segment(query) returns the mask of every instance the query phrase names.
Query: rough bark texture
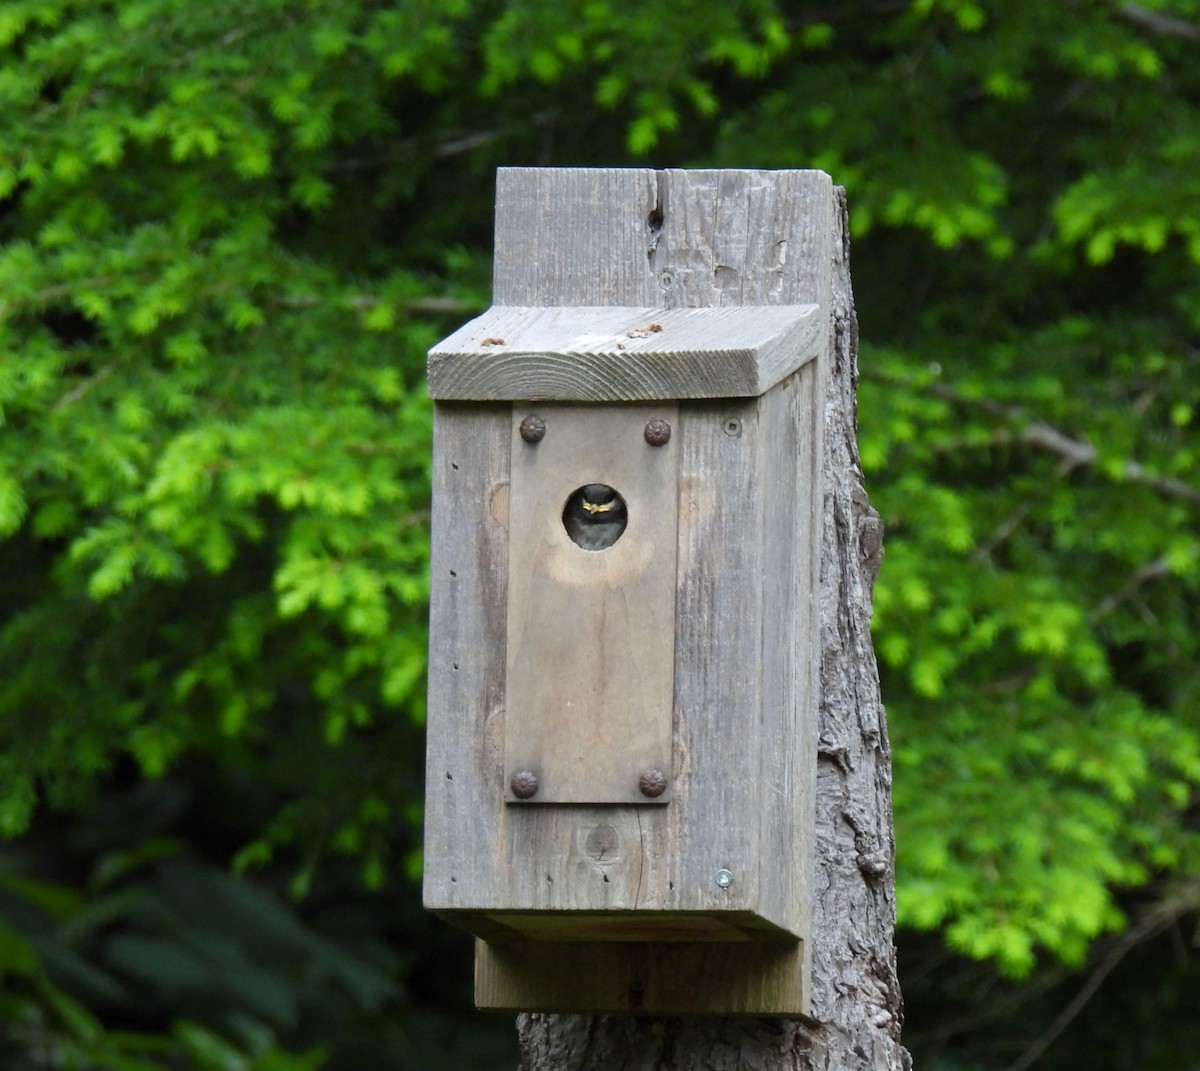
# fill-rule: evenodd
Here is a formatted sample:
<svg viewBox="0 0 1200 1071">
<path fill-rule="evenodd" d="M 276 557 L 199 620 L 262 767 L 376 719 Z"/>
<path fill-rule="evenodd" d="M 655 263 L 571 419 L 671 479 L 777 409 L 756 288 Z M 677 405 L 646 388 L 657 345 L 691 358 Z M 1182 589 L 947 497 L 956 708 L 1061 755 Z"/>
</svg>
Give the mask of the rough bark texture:
<svg viewBox="0 0 1200 1071">
<path fill-rule="evenodd" d="M 750 1069 L 777 1071 L 899 1071 L 912 1065 L 900 1041 L 902 1014 L 894 951 L 894 843 L 891 814 L 890 750 L 869 629 L 873 584 L 881 559 L 882 527 L 864 492 L 856 441 L 857 325 L 852 302 L 844 194 L 836 191 L 839 238 L 833 249 L 832 326 L 834 333 L 833 361 L 826 371 L 824 472 L 826 505 L 820 589 L 822 654 L 817 800 L 812 1019 L 800 1020 L 523 1015 L 517 1019 L 523 1071 L 684 1071 Z"/>
</svg>

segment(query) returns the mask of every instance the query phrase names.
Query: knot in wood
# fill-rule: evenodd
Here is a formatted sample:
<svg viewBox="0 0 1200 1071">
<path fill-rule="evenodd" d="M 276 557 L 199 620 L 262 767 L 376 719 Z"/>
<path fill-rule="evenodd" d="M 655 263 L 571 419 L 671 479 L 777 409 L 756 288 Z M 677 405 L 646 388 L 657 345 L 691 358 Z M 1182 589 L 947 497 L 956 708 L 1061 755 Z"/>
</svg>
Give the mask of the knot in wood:
<svg viewBox="0 0 1200 1071">
<path fill-rule="evenodd" d="M 671 429 L 669 423 L 661 419 L 654 419 L 647 423 L 644 430 L 644 436 L 647 443 L 654 447 L 664 446 L 671 438 Z"/>
<path fill-rule="evenodd" d="M 643 795 L 649 798 L 656 798 L 662 795 L 667 786 L 667 778 L 661 770 L 655 769 L 647 769 L 640 774 L 638 783 L 639 789 Z"/>
<path fill-rule="evenodd" d="M 585 844 L 585 851 L 595 862 L 606 865 L 615 862 L 620 856 L 620 839 L 617 831 L 613 826 L 605 824 L 592 828 L 588 834 Z"/>
<path fill-rule="evenodd" d="M 537 777 L 532 771 L 522 770 L 514 773 L 511 778 L 510 787 L 512 794 L 519 799 L 529 799 L 536 795 L 539 786 Z"/>
<path fill-rule="evenodd" d="M 546 431 L 545 421 L 539 416 L 535 414 L 530 414 L 523 419 L 519 427 L 519 431 L 522 438 L 526 443 L 535 444 L 539 442 L 544 438 Z"/>
</svg>

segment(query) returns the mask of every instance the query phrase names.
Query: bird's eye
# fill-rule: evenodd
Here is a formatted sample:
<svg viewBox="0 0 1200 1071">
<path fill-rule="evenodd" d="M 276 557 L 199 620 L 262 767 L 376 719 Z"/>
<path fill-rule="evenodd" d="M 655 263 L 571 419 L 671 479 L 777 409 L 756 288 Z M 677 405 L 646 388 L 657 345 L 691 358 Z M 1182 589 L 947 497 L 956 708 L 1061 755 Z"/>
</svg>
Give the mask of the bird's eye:
<svg viewBox="0 0 1200 1071">
<path fill-rule="evenodd" d="M 612 487 L 602 484 L 589 484 L 579 488 L 569 496 L 564 506 L 562 520 L 565 529 L 571 540 L 584 549 L 592 551 L 603 550 L 613 545 L 624 532 L 627 522 L 627 508 L 623 497 Z"/>
</svg>

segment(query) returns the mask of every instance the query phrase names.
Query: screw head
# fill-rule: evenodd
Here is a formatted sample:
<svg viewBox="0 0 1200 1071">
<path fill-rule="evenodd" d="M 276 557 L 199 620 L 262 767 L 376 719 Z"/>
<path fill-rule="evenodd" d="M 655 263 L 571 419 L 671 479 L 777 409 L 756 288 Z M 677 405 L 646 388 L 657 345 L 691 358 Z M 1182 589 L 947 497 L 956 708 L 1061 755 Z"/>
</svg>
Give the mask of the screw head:
<svg viewBox="0 0 1200 1071">
<path fill-rule="evenodd" d="M 733 882 L 733 874 L 727 869 L 722 868 L 717 871 L 715 877 L 715 881 L 718 886 L 723 889 L 729 888 Z"/>
<path fill-rule="evenodd" d="M 538 790 L 538 778 L 533 772 L 526 770 L 521 770 L 514 773 L 510 780 L 510 788 L 512 793 L 516 798 L 524 800 L 534 797 Z"/>
<path fill-rule="evenodd" d="M 644 430 L 645 441 L 652 446 L 661 447 L 669 441 L 671 436 L 671 427 L 667 421 L 660 419 L 654 419 L 647 423 Z"/>
<path fill-rule="evenodd" d="M 530 414 L 523 419 L 519 427 L 519 431 L 522 438 L 526 443 L 535 444 L 539 442 L 544 438 L 546 431 L 545 420 L 536 414 Z"/>
<path fill-rule="evenodd" d="M 648 798 L 656 798 L 662 795 L 667 786 L 667 777 L 660 769 L 647 769 L 639 775 L 638 786 L 641 793 Z"/>
<path fill-rule="evenodd" d="M 675 276 L 673 272 L 669 270 L 663 270 L 658 273 L 657 280 L 661 289 L 668 290 L 675 286 Z"/>
<path fill-rule="evenodd" d="M 730 417 L 723 420 L 723 429 L 726 434 L 732 437 L 737 437 L 741 435 L 742 431 L 742 423 L 738 418 Z"/>
</svg>

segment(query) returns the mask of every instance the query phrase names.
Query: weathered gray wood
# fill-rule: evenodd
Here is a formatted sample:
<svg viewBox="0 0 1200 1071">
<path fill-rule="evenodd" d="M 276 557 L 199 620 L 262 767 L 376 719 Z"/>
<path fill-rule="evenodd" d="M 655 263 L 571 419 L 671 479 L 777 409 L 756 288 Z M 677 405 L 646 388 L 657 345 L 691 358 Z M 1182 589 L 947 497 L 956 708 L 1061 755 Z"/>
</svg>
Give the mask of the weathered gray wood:
<svg viewBox="0 0 1200 1071">
<path fill-rule="evenodd" d="M 655 215 L 660 200 L 658 173 L 647 169 L 592 169 L 571 171 L 537 168 L 502 168 L 497 176 L 497 202 L 509 208 L 496 216 L 493 300 L 496 305 L 602 305 L 653 306 L 661 304 L 661 292 L 651 262 L 658 232 Z"/>
<path fill-rule="evenodd" d="M 613 944 L 477 942 L 476 989 L 492 998 L 489 1007 L 512 1010 L 557 1004 L 567 1011 L 594 1010 L 643 1015 L 764 1015 L 789 1013 L 795 998 L 795 979 L 800 970 L 802 953 L 796 944 L 707 941 L 701 943 Z M 560 1071 L 571 1065 L 556 1063 L 545 1065 Z M 607 1065 L 610 1069 L 628 1066 L 620 1063 Z"/>
<path fill-rule="evenodd" d="M 806 852 L 796 841 L 809 825 L 790 809 L 788 790 L 807 775 L 800 751 L 778 746 L 801 716 L 813 717 L 812 705 L 783 700 L 799 639 L 796 621 L 806 590 L 780 581 L 799 567 L 778 564 L 806 547 L 792 536 L 796 506 L 780 509 L 779 496 L 796 462 L 791 452 L 803 428 L 763 428 L 759 408 L 801 411 L 812 399 L 813 366 L 807 366 L 762 399 L 685 403 L 671 441 L 679 444 L 674 753 L 670 765 L 675 791 L 671 806 L 655 811 L 585 807 L 496 809 L 503 791 L 494 742 L 511 715 L 498 678 L 489 684 L 497 703 L 468 716 L 447 711 L 431 677 L 430 779 L 443 792 L 437 768 L 464 754 L 477 769 L 460 774 L 455 787 L 472 819 L 464 823 L 432 801 L 427 816 L 428 840 L 450 858 L 426 861 L 426 899 L 433 909 L 499 915 L 519 903 L 533 910 L 659 910 L 687 930 L 696 911 L 739 920 L 736 924 L 802 934 L 804 905 L 791 861 Z M 457 558 L 482 559 L 499 569 L 509 531 L 495 521 L 513 512 L 495 469 L 483 473 L 456 499 L 434 519 L 440 539 L 466 544 Z M 433 587 L 454 585 L 456 609 L 470 621 L 496 624 L 487 604 L 500 584 L 461 584 L 442 563 L 440 546 Z M 762 613 L 768 600 L 776 604 L 782 632 L 763 635 Z M 497 457 L 508 453 L 497 444 L 489 410 L 483 440 Z M 491 534 L 491 547 L 462 530 L 482 524 Z M 474 625 L 478 643 L 502 644 L 502 637 Z M 722 889 L 714 879 L 720 868 L 732 872 L 733 885 Z M 813 480 L 807 480 L 804 513 L 811 515 Z M 776 826 L 775 839 L 764 843 L 764 823 Z M 801 1001 L 803 979 L 797 976 L 792 998 Z M 481 522 L 479 501 L 493 503 Z"/>
<path fill-rule="evenodd" d="M 434 908 L 469 906 L 479 899 L 480 861 L 495 858 L 501 833 L 489 811 L 502 796 L 503 727 L 508 541 L 508 487 L 511 405 L 435 406 L 432 517 L 429 690 L 447 716 L 430 718 L 427 740 L 426 789 L 427 830 L 459 832 L 460 836 L 428 836 L 425 842 L 425 901 Z"/>
<path fill-rule="evenodd" d="M 820 487 L 830 522 L 823 525 L 817 593 L 821 634 L 819 753 L 816 805 L 817 852 L 813 880 L 811 1019 L 743 1020 L 524 1015 L 518 1019 L 523 1071 L 579 1071 L 760 1068 L 817 1071 L 868 1068 L 885 1071 L 911 1066 L 900 1040 L 900 998 L 892 943 L 894 901 L 889 748 L 869 632 L 871 587 L 880 557 L 880 525 L 864 494 L 855 440 L 856 330 L 849 279 L 844 199 L 833 191 L 826 176 L 800 172 L 664 172 L 659 177 L 664 226 L 650 258 L 650 277 L 671 280 L 661 299 L 670 306 L 818 302 L 830 310 L 831 355 L 823 382 L 813 384 L 826 416 Z M 497 259 L 496 277 L 510 303 L 575 304 L 581 300 L 571 288 L 549 280 L 533 299 L 518 283 L 529 273 Z M 618 243 L 609 251 L 590 245 L 599 273 L 608 280 L 641 276 L 628 262 L 634 254 Z M 517 231 L 538 226 L 517 201 L 502 202 L 504 231 Z M 641 304 L 629 291 L 609 284 L 603 289 L 612 303 Z M 593 972 L 599 992 L 612 986 L 596 963 L 582 963 L 580 973 Z M 607 970 L 626 978 L 633 952 Z M 657 943 L 641 950 L 657 960 L 669 946 Z M 514 170 L 500 189 L 518 184 L 523 173 Z M 832 244 L 821 226 L 832 219 Z M 568 171 L 555 187 L 561 192 L 570 180 Z M 509 969 L 508 980 L 526 977 Z"/>
<path fill-rule="evenodd" d="M 597 943 L 687 942 L 716 941 L 748 945 L 757 940 L 752 934 L 760 934 L 771 943 L 796 947 L 783 933 L 764 929 L 761 920 L 749 912 L 729 912 L 719 916 L 708 913 L 664 913 L 658 910 L 544 912 L 514 911 L 490 911 L 488 920 L 504 929 L 481 933 L 485 940 L 511 944 L 514 937 L 528 937 L 540 942 L 562 942 L 572 946 L 576 956 L 587 956 L 585 945 Z M 496 989 L 479 1002 L 486 1007 L 504 1007 L 511 1001 L 511 993 L 505 989 L 503 975 L 498 972 L 494 981 Z M 567 1011 L 566 1002 L 575 996 L 568 985 L 541 1003 L 525 1004 L 524 1008 L 548 1007 Z M 608 998 L 608 1008 L 625 1007 L 629 980 L 627 976 Z M 605 1004 L 590 1010 L 606 1010 Z M 529 941 L 521 944 L 528 949 Z"/>
<path fill-rule="evenodd" d="M 819 618 L 816 594 L 819 589 L 819 544 L 824 506 L 820 471 L 823 412 L 819 402 L 827 353 L 820 361 L 807 365 L 761 400 L 762 422 L 774 431 L 763 443 L 763 480 L 767 496 L 764 521 L 763 696 L 766 738 L 789 742 L 787 747 L 762 746 L 759 756 L 761 782 L 776 789 L 765 796 L 757 856 L 761 865 L 778 871 L 762 888 L 779 901 L 761 905 L 765 915 L 800 920 L 805 929 L 802 970 L 806 992 L 811 992 L 812 900 L 815 822 L 815 763 L 819 701 Z"/>
<path fill-rule="evenodd" d="M 831 273 L 830 253 L 832 181 L 820 171 L 667 170 L 660 173 L 660 199 L 664 222 L 652 259 L 655 278 L 671 280 L 662 293 L 668 307 L 691 307 L 820 303 L 828 301 Z"/>
<path fill-rule="evenodd" d="M 626 936 L 606 952 L 607 976 L 617 988 L 595 1007 L 627 1007 L 639 989 L 640 963 L 657 948 L 695 939 L 698 926 L 717 941 L 742 947 L 721 953 L 721 976 L 709 987 L 704 974 L 651 1007 L 678 1011 L 717 1008 L 735 990 L 727 1006 L 753 1014 L 801 1013 L 809 1007 L 805 973 L 809 904 L 802 874 L 793 863 L 811 852 L 811 820 L 788 801 L 794 785 L 812 775 L 812 752 L 780 744 L 814 720 L 814 697 L 797 692 L 814 682 L 810 594 L 790 578 L 813 570 L 811 534 L 819 492 L 811 473 L 799 478 L 797 444 L 813 437 L 820 361 L 810 362 L 758 398 L 687 402 L 681 408 L 674 441 L 679 451 L 676 685 L 671 764 L 675 795 L 668 807 L 500 807 L 507 767 L 497 749 L 510 715 L 500 673 L 490 683 L 489 703 L 471 703 L 461 692 L 444 694 L 431 671 L 426 900 L 430 907 L 501 943 L 520 933 L 545 941 L 568 932 L 578 940 L 602 934 Z M 449 558 L 474 560 L 496 569 L 508 551 L 511 504 L 497 467 L 487 467 L 473 481 L 439 483 L 436 494 L 453 496 L 437 510 L 435 537 L 458 549 Z M 434 565 L 434 610 L 463 617 L 450 634 L 471 633 L 484 645 L 502 644 L 493 603 L 504 582 L 463 585 Z M 493 963 L 476 995 L 483 1006 L 512 1006 L 515 991 L 529 992 L 517 958 Z M 470 406 L 437 406 L 438 452 L 468 449 Z M 767 940 L 787 947 L 764 989 L 755 942 Z M 585 1007 L 567 980 L 538 999 L 543 1007 Z M 481 433 L 490 457 L 508 454 L 515 441 L 499 447 L 493 410 L 485 408 Z M 563 297 L 540 281 L 527 293 L 510 282 L 497 286 L 528 301 Z M 631 195 L 626 212 L 641 212 L 639 187 L 618 174 L 611 181 Z M 521 225 L 506 226 L 515 206 L 501 202 L 497 232 L 525 233 Z M 576 211 L 576 226 L 560 240 L 590 233 L 591 222 Z M 768 605 L 781 623 L 764 635 L 762 613 Z M 468 771 L 452 783 L 438 771 L 455 763 Z M 732 308 L 711 317 L 746 319 L 750 310 Z M 828 341 L 827 331 L 797 346 L 808 351 Z M 734 875 L 727 889 L 714 880 L 722 868 Z M 803 305 L 823 296 L 817 277 Z M 762 413 L 795 426 L 765 427 Z M 637 279 L 638 272 L 614 270 L 607 277 Z M 575 912 L 577 923 L 563 922 L 556 912 Z M 609 212 L 612 196 L 592 199 Z M 496 670 L 494 651 L 480 660 Z M 617 292 L 612 299 L 627 304 L 633 296 Z M 578 180 L 594 192 L 593 175 Z M 576 985 L 596 986 L 572 972 Z M 782 486 L 790 500 L 779 509 Z M 770 325 L 774 312 L 755 318 Z"/>
<path fill-rule="evenodd" d="M 428 362 L 429 391 L 434 399 L 505 400 L 620 401 L 759 396 L 813 357 L 827 343 L 827 324 L 814 305 L 747 308 L 666 309 L 613 307 L 553 308 L 498 306 L 469 322 L 430 351 Z"/>
<path fill-rule="evenodd" d="M 660 447 L 647 444 L 643 430 L 654 419 L 678 426 L 678 406 L 661 404 L 608 406 L 548 405 L 535 410 L 545 423 L 545 439 L 535 444 L 523 442 L 517 429 L 528 408 L 518 404 L 513 415 L 505 737 L 506 772 L 531 771 L 538 779 L 536 795 L 521 803 L 509 788 L 507 799 L 520 807 L 553 803 L 612 803 L 664 805 L 670 801 L 677 509 L 677 436 Z M 563 525 L 564 502 L 586 484 L 605 484 L 617 490 L 627 506 L 626 529 L 612 546 L 596 552 L 574 544 Z M 639 790 L 639 774 L 651 770 L 665 771 L 667 789 L 651 800 Z"/>
<path fill-rule="evenodd" d="M 764 707 L 763 609 L 767 597 L 766 548 L 770 497 L 764 464 L 773 431 L 763 425 L 760 399 L 693 402 L 681 406 L 680 510 L 676 685 L 676 808 L 670 817 L 670 844 L 677 853 L 690 907 L 720 910 L 722 906 L 744 905 L 796 935 L 803 935 L 803 920 L 780 910 L 784 901 L 767 890 L 778 880 L 787 880 L 787 866 L 765 868 L 759 854 L 759 829 L 784 785 L 761 778 L 760 756 L 764 748 L 779 751 L 778 711 Z M 723 890 L 713 879 L 720 868 L 731 872 L 734 884 Z"/>
</svg>

